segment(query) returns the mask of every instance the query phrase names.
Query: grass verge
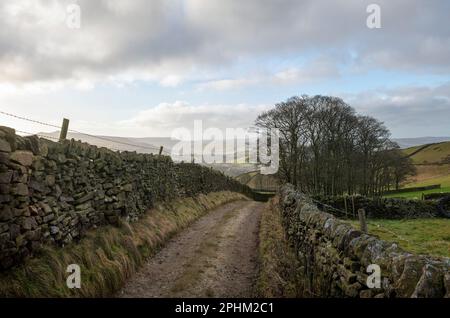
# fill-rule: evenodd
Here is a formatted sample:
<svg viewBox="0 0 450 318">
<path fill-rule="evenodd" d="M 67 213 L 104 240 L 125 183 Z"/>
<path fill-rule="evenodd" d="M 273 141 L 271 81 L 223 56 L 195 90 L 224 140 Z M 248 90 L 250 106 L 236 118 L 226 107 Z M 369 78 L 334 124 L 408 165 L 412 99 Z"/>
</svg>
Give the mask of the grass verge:
<svg viewBox="0 0 450 318">
<path fill-rule="evenodd" d="M 368 220 L 368 230 L 370 234 L 378 236 L 381 240 L 397 242 L 400 247 L 409 252 L 417 254 L 446 257 L 450 257 L 450 219 L 430 218 L 426 219 L 384 220 Z M 352 225 L 357 228 L 359 227 L 358 221 L 351 221 Z"/>
<path fill-rule="evenodd" d="M 123 222 L 119 227 L 107 226 L 91 231 L 80 242 L 71 244 L 61 248 L 48 246 L 43 248 L 37 256 L 29 260 L 22 265 L 0 274 L 0 297 L 110 297 L 125 284 L 126 279 L 132 276 L 146 260 L 151 256 L 172 236 L 212 209 L 229 202 L 245 198 L 243 195 L 226 191 L 200 195 L 195 198 L 184 198 L 171 203 L 162 203 L 158 205 L 137 222 L 131 224 Z M 66 280 L 69 274 L 65 270 L 69 264 L 78 264 L 81 269 L 81 289 L 69 289 L 66 284 Z"/>
<path fill-rule="evenodd" d="M 262 213 L 259 240 L 260 240 L 259 251 L 259 274 L 256 283 L 255 293 L 257 297 L 268 298 L 281 297 L 290 298 L 301 297 L 299 285 L 299 278 L 297 274 L 298 263 L 296 259 L 294 251 L 289 247 L 282 224 L 280 212 L 278 208 L 278 198 L 275 197 L 268 202 Z"/>
</svg>

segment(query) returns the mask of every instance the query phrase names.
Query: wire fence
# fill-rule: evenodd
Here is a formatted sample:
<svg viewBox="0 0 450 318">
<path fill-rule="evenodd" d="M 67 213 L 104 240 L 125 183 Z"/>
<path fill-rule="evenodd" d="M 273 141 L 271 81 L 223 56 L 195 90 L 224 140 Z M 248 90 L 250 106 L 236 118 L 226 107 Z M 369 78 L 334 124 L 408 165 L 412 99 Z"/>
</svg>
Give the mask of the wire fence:
<svg viewBox="0 0 450 318">
<path fill-rule="evenodd" d="M 160 147 L 135 144 L 133 143 L 115 140 L 114 139 L 102 136 L 99 136 L 87 133 L 72 129 L 68 129 L 68 132 L 86 136 L 95 139 L 109 142 L 114 144 L 126 146 L 146 150 L 153 152 L 160 152 Z M 14 114 L 0 110 L 0 114 L 21 120 L 48 127 L 57 128 L 55 129 L 61 130 L 60 126 L 41 121 L 36 120 L 22 116 Z M 32 135 L 36 135 L 43 138 L 54 140 L 58 140 L 60 138 L 41 133 L 33 133 L 20 130 L 15 130 L 18 132 L 23 134 Z M 105 146 L 105 147 L 115 151 L 127 151 L 113 147 L 109 146 Z M 171 156 L 170 152 L 169 152 L 164 149 L 163 148 L 162 153 Z"/>
<path fill-rule="evenodd" d="M 22 120 L 46 126 L 54 128 L 61 129 L 61 127 L 56 125 L 51 124 L 40 121 L 35 120 L 20 116 L 6 112 L 0 110 L 0 113 L 7 116 Z"/>
<path fill-rule="evenodd" d="M 21 130 L 17 130 L 17 128 L 15 131 L 22 134 L 31 135 L 35 135 L 39 137 L 46 138 L 46 139 L 59 140 L 59 138 L 52 136 L 47 135 L 39 133 L 33 133 Z"/>
<path fill-rule="evenodd" d="M 351 214 L 347 212 L 340 209 L 336 208 L 332 206 L 319 201 L 312 198 L 310 198 L 313 202 L 327 208 L 327 209 L 332 210 L 336 212 L 340 213 L 348 217 Z"/>
</svg>

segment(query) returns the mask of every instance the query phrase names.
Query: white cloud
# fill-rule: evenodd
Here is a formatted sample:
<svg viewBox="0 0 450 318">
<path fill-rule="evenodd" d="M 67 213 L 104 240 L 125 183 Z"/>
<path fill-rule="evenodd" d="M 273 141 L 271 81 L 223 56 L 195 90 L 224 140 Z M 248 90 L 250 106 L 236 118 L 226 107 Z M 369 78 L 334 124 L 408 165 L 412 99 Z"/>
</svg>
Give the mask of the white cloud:
<svg viewBox="0 0 450 318">
<path fill-rule="evenodd" d="M 341 75 L 335 61 L 328 57 L 323 56 L 307 63 L 302 67 L 292 67 L 285 70 L 279 72 L 275 74 L 273 78 L 274 82 L 287 83 L 306 83 L 315 82 L 321 80 L 333 78 L 337 78 Z"/>
<path fill-rule="evenodd" d="M 177 101 L 172 103 L 162 103 L 156 106 L 140 112 L 133 117 L 118 123 L 124 127 L 131 127 L 140 129 L 149 135 L 170 136 L 173 130 L 179 128 L 184 127 L 190 130 L 193 129 L 194 121 L 201 120 L 205 129 L 208 128 L 217 128 L 223 130 L 227 128 L 247 128 L 254 125 L 254 121 L 259 113 L 269 109 L 272 106 L 264 105 L 248 105 L 244 104 L 232 105 L 192 105 L 184 101 Z"/>
<path fill-rule="evenodd" d="M 358 113 L 370 115 L 385 122 L 395 137 L 435 135 L 440 136 L 450 136 L 450 131 L 448 127 L 448 118 L 450 118 L 450 82 L 435 87 L 419 86 L 369 90 L 358 94 L 340 94 L 344 100 L 356 109 Z M 172 103 L 163 103 L 140 112 L 131 118 L 120 123 L 120 127 L 128 127 L 141 130 L 143 135 L 158 135 L 169 136 L 174 129 L 182 127 L 192 129 L 195 120 L 202 120 L 205 128 L 214 127 L 223 130 L 227 128 L 246 128 L 253 126 L 255 118 L 264 111 L 271 109 L 274 105 L 248 105 L 244 104 L 232 105 L 192 105 L 184 101 L 177 101 Z M 411 127 L 415 128 L 411 132 Z"/>
<path fill-rule="evenodd" d="M 198 85 L 198 89 L 201 91 L 211 89 L 222 91 L 226 90 L 241 89 L 249 86 L 258 84 L 264 81 L 264 77 L 255 77 L 251 78 L 242 78 L 228 79 L 214 80 L 205 82 Z"/>
<path fill-rule="evenodd" d="M 266 72 L 257 74 L 251 74 L 246 77 L 239 77 L 227 79 L 212 80 L 201 83 L 196 87 L 201 91 L 212 89 L 220 91 L 242 89 L 251 86 L 263 84 L 268 85 L 291 84 L 298 84 L 313 83 L 322 80 L 341 77 L 338 67 L 330 57 L 322 56 L 321 57 L 305 62 L 302 66 L 285 68 L 279 71 L 271 73 Z"/>
<path fill-rule="evenodd" d="M 344 96 L 345 100 L 360 112 L 371 115 L 385 122 L 386 126 L 390 129 L 394 137 L 398 137 L 442 136 L 450 136 L 450 129 L 448 123 L 450 116 L 450 82 L 434 87 L 421 86 L 401 87 L 386 89 L 371 90 L 360 93 Z"/>
<path fill-rule="evenodd" d="M 178 75 L 167 75 L 160 80 L 160 84 L 165 87 L 175 87 L 179 85 L 182 81 L 182 77 Z"/>
</svg>

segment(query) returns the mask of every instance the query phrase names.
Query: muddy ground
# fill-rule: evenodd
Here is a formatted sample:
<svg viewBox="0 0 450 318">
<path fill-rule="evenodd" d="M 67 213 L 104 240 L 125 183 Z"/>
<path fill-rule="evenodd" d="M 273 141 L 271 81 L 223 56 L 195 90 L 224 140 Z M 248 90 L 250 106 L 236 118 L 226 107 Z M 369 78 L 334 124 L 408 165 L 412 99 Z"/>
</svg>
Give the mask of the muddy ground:
<svg viewBox="0 0 450 318">
<path fill-rule="evenodd" d="M 257 273 L 258 236 L 261 213 L 263 207 L 262 203 L 251 201 L 236 201 L 217 208 L 195 222 L 187 229 L 183 231 L 170 240 L 161 251 L 148 261 L 143 267 L 125 286 L 116 296 L 120 297 L 253 297 L 253 288 Z"/>
</svg>

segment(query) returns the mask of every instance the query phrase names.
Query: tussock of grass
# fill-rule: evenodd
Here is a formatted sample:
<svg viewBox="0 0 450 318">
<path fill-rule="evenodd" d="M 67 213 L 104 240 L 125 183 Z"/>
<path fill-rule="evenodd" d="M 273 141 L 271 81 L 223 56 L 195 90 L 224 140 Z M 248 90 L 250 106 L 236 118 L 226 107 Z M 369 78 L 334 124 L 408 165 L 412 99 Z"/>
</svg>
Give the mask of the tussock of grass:
<svg viewBox="0 0 450 318">
<path fill-rule="evenodd" d="M 281 221 L 281 217 L 277 202 L 278 198 L 272 198 L 268 203 L 262 214 L 260 230 L 259 259 L 259 273 L 256 284 L 256 293 L 258 297 L 268 298 L 281 297 L 291 298 L 304 296 L 301 294 L 300 281 L 297 272 L 298 263 L 296 259 L 294 251 L 289 247 Z"/>
<path fill-rule="evenodd" d="M 209 210 L 228 202 L 245 198 L 240 194 L 229 192 L 216 192 L 194 198 L 184 198 L 171 203 L 162 203 L 151 210 L 138 222 L 130 224 L 122 222 L 119 227 L 106 226 L 92 231 L 78 243 L 74 243 L 61 248 L 47 246 L 43 248 L 37 257 L 29 260 L 22 265 L 0 274 L 0 297 L 106 297 L 111 296 L 122 287 L 127 278 L 133 275 L 148 257 L 152 255 L 174 234 L 187 226 Z M 66 284 L 66 279 L 69 274 L 65 270 L 69 264 L 78 264 L 81 269 L 81 289 L 69 289 Z"/>
<path fill-rule="evenodd" d="M 450 219 L 429 218 L 431 219 L 417 219 L 395 220 L 368 220 L 368 229 L 369 233 L 377 236 L 383 240 L 397 242 L 400 247 L 409 252 L 417 254 L 436 256 L 450 257 Z M 357 221 L 352 221 L 353 226 L 358 227 Z"/>
</svg>

